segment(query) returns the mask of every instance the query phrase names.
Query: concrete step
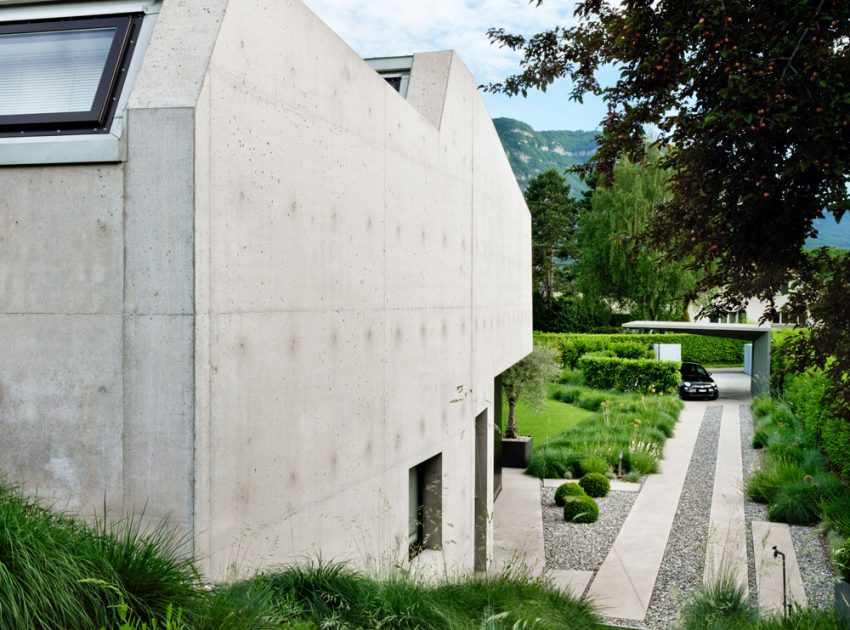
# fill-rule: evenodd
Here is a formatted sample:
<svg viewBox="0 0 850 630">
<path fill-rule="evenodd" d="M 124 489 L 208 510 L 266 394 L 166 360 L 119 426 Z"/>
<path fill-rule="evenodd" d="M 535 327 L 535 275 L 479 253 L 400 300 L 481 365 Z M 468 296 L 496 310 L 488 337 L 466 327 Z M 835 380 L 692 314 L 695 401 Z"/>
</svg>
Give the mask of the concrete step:
<svg viewBox="0 0 850 630">
<path fill-rule="evenodd" d="M 765 614 L 782 614 L 783 606 L 782 557 L 774 557 L 774 546 L 786 555 L 786 586 L 788 604 L 806 608 L 807 600 L 798 563 L 791 538 L 790 529 L 787 524 L 758 521 L 752 521 L 752 529 L 759 608 Z"/>
</svg>

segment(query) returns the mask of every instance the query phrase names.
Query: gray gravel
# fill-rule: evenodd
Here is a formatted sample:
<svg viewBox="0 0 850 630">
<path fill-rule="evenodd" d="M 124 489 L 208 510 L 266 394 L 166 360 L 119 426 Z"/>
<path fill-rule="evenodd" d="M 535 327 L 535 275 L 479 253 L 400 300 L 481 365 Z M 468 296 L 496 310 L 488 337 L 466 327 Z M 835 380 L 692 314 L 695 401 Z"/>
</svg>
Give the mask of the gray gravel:
<svg viewBox="0 0 850 630">
<path fill-rule="evenodd" d="M 670 628 L 674 626 L 682 605 L 702 583 L 709 526 L 722 406 L 709 406 L 706 410 L 696 442 L 661 566 L 645 620 L 645 625 L 651 628 Z"/>
<path fill-rule="evenodd" d="M 596 499 L 600 513 L 597 522 L 590 524 L 578 524 L 566 522 L 563 517 L 563 509 L 555 505 L 554 500 L 555 489 L 543 487 L 542 496 L 544 543 L 547 567 L 553 569 L 565 569 L 594 571 L 598 569 L 607 555 L 638 494 L 634 492 L 620 491 L 611 491 L 608 496 Z"/>
<path fill-rule="evenodd" d="M 795 553 L 799 564 L 809 608 L 832 610 L 834 602 L 833 585 L 834 575 L 828 549 L 823 536 L 815 527 L 792 526 L 790 530 Z M 749 477 L 761 466 L 762 452 L 751 447 L 753 431 L 752 415 L 749 406 L 743 405 L 740 408 L 742 447 L 745 486 Z M 751 598 L 756 603 L 755 573 L 750 522 L 754 520 L 767 520 L 767 507 L 750 501 L 745 498 L 745 513 L 748 525 L 748 555 Z"/>
<path fill-rule="evenodd" d="M 608 618 L 607 622 L 621 627 L 659 629 L 674 628 L 679 611 L 690 595 L 702 584 L 722 407 L 709 405 L 702 422 L 657 580 L 644 623 Z M 547 568 L 597 571 L 609 551 L 638 494 L 612 491 L 607 498 L 599 499 L 600 517 L 596 524 L 578 525 L 564 522 L 560 508 L 554 505 L 554 489 L 544 488 L 542 494 L 544 539 Z M 827 548 L 822 535 L 815 528 L 794 526 L 791 533 L 810 607 L 828 609 L 833 606 L 833 573 Z M 740 405 L 740 411 L 744 484 L 761 465 L 762 453 L 751 447 L 753 428 L 749 405 Z M 745 495 L 745 514 L 747 522 L 750 595 L 756 604 L 755 568 L 750 524 L 752 520 L 767 520 L 767 507 L 747 500 Z"/>
</svg>

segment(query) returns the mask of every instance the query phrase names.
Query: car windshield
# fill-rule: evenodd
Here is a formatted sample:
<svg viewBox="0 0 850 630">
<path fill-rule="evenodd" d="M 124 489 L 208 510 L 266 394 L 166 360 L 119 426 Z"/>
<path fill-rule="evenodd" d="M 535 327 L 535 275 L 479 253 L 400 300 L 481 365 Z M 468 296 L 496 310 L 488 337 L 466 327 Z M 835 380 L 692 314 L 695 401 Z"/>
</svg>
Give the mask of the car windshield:
<svg viewBox="0 0 850 630">
<path fill-rule="evenodd" d="M 709 376 L 708 372 L 700 365 L 696 364 L 684 364 L 682 367 L 682 373 L 683 377 L 695 377 L 693 376 L 707 377 Z"/>
</svg>

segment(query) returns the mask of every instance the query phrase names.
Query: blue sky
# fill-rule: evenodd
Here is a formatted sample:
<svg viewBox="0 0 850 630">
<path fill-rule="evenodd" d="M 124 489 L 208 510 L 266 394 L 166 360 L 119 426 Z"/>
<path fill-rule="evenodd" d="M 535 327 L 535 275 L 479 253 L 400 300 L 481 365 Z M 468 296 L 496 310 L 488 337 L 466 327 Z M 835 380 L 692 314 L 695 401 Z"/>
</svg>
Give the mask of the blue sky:
<svg viewBox="0 0 850 630">
<path fill-rule="evenodd" d="M 512 52 L 491 46 L 485 35 L 489 27 L 504 27 L 508 32 L 532 34 L 554 26 L 574 23 L 573 13 L 575 2 L 551 0 L 536 8 L 523 0 L 303 0 L 313 11 L 363 57 L 399 55 L 425 51 L 450 49 L 456 51 L 470 69 L 479 83 L 498 81 L 517 70 L 519 57 Z M 582 105 L 568 99 L 569 83 L 562 81 L 549 88 L 546 93 L 530 92 L 528 98 L 486 94 L 482 95 L 493 117 L 505 116 L 522 120 L 538 130 L 555 129 L 596 129 L 607 110 L 599 98 L 588 96 Z"/>
</svg>

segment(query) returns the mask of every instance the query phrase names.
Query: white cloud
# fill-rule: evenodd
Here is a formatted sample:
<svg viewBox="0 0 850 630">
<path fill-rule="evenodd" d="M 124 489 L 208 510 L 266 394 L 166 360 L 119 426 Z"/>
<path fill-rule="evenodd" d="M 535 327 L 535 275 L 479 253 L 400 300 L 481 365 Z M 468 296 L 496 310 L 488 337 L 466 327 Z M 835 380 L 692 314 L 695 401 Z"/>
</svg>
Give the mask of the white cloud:
<svg viewBox="0 0 850 630">
<path fill-rule="evenodd" d="M 574 2 L 549 1 L 536 8 L 524 0 L 304 0 L 306 4 L 362 57 L 398 55 L 433 50 L 455 49 L 479 82 L 497 81 L 518 70 L 518 55 L 490 44 L 485 35 L 489 27 L 503 27 L 509 32 L 529 35 L 559 25 L 573 24 Z"/>
</svg>

